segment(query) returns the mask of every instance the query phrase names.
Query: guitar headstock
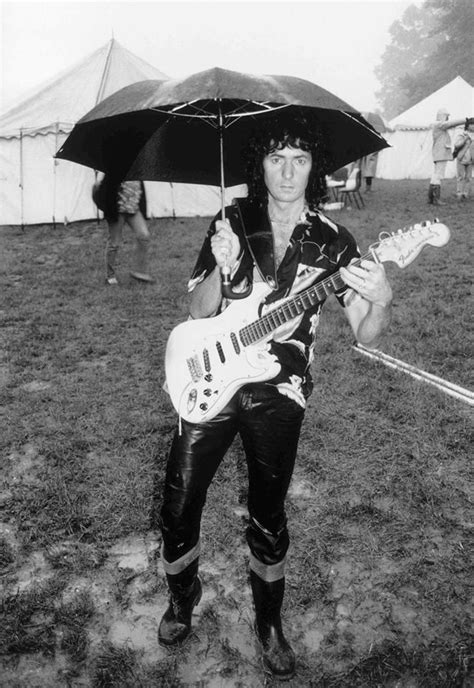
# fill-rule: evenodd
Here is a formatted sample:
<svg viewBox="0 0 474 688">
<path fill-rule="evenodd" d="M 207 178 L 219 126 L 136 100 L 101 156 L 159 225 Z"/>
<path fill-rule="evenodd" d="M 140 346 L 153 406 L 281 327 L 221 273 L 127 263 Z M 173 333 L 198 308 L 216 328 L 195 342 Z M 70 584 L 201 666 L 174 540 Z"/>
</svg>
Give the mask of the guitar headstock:
<svg viewBox="0 0 474 688">
<path fill-rule="evenodd" d="M 404 268 L 416 258 L 424 246 L 429 245 L 436 247 L 441 247 L 449 241 L 450 232 L 447 226 L 436 219 L 432 221 L 425 221 L 392 233 L 380 232 L 379 241 L 368 248 L 377 262 L 395 262 L 400 268 Z"/>
</svg>

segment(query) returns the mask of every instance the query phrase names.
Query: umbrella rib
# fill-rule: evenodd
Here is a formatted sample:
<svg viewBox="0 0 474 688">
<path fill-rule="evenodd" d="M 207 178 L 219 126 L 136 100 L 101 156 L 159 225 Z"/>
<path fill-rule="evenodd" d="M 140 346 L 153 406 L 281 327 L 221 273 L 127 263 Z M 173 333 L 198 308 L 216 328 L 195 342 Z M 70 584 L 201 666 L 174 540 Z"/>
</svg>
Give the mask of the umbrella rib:
<svg viewBox="0 0 474 688">
<path fill-rule="evenodd" d="M 341 111 L 342 113 L 350 119 L 356 122 L 359 126 L 363 126 L 366 130 L 372 134 L 374 134 L 380 138 L 380 139 L 384 140 L 384 139 L 380 133 L 370 127 L 366 126 L 366 124 L 353 116 L 349 113 L 345 111 Z"/>
<path fill-rule="evenodd" d="M 197 113 L 179 112 L 178 110 L 200 101 L 193 101 L 181 104 L 170 110 L 165 109 L 158 107 L 151 107 L 150 110 L 162 114 L 169 115 L 170 119 L 175 117 L 193 119 L 199 119 L 208 123 L 212 126 L 217 126 L 218 115 L 213 113 L 207 113 L 204 108 L 196 108 Z M 244 117 L 253 117 L 264 113 L 276 111 L 291 107 L 291 104 L 272 105 L 268 103 L 253 101 L 248 101 L 263 109 L 249 112 L 242 112 L 237 109 L 233 112 L 224 114 L 224 126 L 227 127 L 236 121 Z M 245 107 L 242 104 L 241 108 Z M 201 112 L 204 114 L 199 114 Z"/>
</svg>

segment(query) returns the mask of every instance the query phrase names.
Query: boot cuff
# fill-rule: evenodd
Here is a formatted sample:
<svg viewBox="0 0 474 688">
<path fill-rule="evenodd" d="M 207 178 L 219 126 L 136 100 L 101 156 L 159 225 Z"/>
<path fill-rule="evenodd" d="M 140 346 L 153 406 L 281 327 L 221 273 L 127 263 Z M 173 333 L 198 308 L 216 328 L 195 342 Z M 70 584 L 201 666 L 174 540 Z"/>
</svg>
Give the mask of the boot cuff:
<svg viewBox="0 0 474 688">
<path fill-rule="evenodd" d="M 165 573 L 169 575 L 177 575 L 186 569 L 200 554 L 200 539 L 195 546 L 189 551 L 173 562 L 168 562 L 164 556 L 164 546 L 162 546 L 161 552 L 161 556 Z"/>
<path fill-rule="evenodd" d="M 284 578 L 285 574 L 285 569 L 286 557 L 281 561 L 272 565 L 267 565 L 259 560 L 250 552 L 250 569 L 259 577 L 266 582 L 271 583 Z"/>
</svg>

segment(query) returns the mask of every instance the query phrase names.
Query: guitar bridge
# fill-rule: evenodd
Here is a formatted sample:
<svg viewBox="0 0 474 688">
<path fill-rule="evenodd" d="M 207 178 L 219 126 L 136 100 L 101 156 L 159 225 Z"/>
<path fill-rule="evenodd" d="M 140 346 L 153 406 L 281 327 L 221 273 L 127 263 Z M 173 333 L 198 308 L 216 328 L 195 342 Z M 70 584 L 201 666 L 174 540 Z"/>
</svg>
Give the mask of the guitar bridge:
<svg viewBox="0 0 474 688">
<path fill-rule="evenodd" d="M 192 381 L 195 383 L 201 379 L 203 375 L 203 370 L 199 360 L 197 356 L 194 356 L 187 359 L 186 360 L 191 377 Z"/>
</svg>

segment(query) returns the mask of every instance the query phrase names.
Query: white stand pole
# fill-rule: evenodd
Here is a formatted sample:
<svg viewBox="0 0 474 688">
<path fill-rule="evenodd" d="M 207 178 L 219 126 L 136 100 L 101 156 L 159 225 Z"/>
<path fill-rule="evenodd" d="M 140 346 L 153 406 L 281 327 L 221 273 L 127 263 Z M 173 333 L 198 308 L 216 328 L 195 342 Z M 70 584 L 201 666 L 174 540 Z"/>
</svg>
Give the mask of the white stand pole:
<svg viewBox="0 0 474 688">
<path fill-rule="evenodd" d="M 356 344 L 352 348 L 356 351 L 368 357 L 382 362 L 387 366 L 401 371 L 409 375 L 415 379 L 423 381 L 434 386 L 447 394 L 465 402 L 470 405 L 474 405 L 474 392 L 444 380 L 443 379 L 417 368 L 398 359 L 392 357 L 376 349 L 369 349 L 360 344 Z"/>
</svg>

